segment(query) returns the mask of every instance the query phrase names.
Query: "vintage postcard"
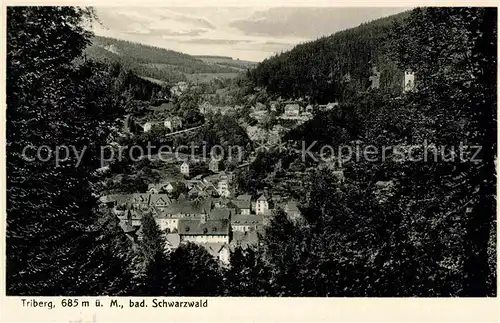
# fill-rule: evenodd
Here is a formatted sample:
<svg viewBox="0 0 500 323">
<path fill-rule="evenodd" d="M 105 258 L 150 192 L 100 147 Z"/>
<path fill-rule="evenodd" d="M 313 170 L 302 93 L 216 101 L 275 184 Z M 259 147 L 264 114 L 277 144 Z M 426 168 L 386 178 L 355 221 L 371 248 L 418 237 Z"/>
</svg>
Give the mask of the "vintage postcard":
<svg viewBox="0 0 500 323">
<path fill-rule="evenodd" d="M 368 4 L 352 6 L 317 2 L 234 2 L 221 3 L 93 4 L 4 6 L 5 96 L 4 214 L 5 251 L 3 313 L 5 322 L 292 321 L 494 321 L 498 319 L 497 274 L 496 161 L 497 157 L 497 7 L 482 5 L 455 7 Z"/>
</svg>

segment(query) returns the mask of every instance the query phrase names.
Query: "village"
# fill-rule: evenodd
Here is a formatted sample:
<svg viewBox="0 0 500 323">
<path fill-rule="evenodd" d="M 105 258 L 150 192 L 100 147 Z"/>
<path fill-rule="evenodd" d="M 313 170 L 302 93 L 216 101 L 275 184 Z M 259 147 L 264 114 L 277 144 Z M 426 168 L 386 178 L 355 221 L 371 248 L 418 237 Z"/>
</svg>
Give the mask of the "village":
<svg viewBox="0 0 500 323">
<path fill-rule="evenodd" d="M 281 208 L 292 219 L 297 219 L 301 216 L 295 200 L 284 200 L 270 195 L 267 190 L 263 191 L 257 199 L 253 200 L 251 194 L 236 194 L 237 189 L 234 183 L 234 177 L 231 172 L 219 171 L 218 160 L 212 159 L 209 164 L 211 175 L 190 177 L 190 165 L 188 161 L 182 162 L 179 166 L 180 177 L 159 183 L 151 183 L 146 192 L 139 192 L 131 194 L 115 194 L 103 196 L 100 201 L 105 203 L 120 221 L 120 225 L 125 233 L 132 241 L 137 242 L 141 240 L 141 222 L 144 214 L 150 211 L 165 236 L 167 250 L 175 249 L 182 243 L 190 242 L 198 244 L 204 247 L 223 264 L 229 264 L 229 258 L 230 250 L 238 246 L 244 248 L 251 246 L 258 247 L 259 243 L 259 236 L 264 226 L 277 208 Z"/>
<path fill-rule="evenodd" d="M 234 170 L 222 169 L 224 163 L 215 157 L 204 161 L 205 165 L 200 165 L 200 161 L 195 162 L 188 157 L 184 160 L 174 163 L 176 171 L 160 182 L 149 183 L 147 190 L 128 194 L 111 194 L 102 196 L 101 200 L 120 221 L 120 226 L 128 238 L 135 243 L 142 240 L 142 219 L 145 213 L 152 214 L 160 229 L 164 234 L 166 243 L 165 250 L 177 249 L 181 244 L 190 242 L 202 246 L 222 264 L 229 265 L 231 251 L 237 247 L 246 248 L 258 248 L 263 229 L 278 209 L 283 210 L 291 220 L 296 221 L 301 217 L 297 200 L 278 194 L 273 195 L 267 187 L 253 196 L 241 190 L 236 183 Z M 291 122 L 292 127 L 296 127 L 313 118 L 314 111 L 329 111 L 338 106 L 337 102 L 314 106 L 303 99 L 270 101 L 267 105 L 260 102 L 251 107 L 250 116 L 258 122 L 254 126 L 241 122 L 249 138 L 267 148 L 281 144 L 281 138 L 289 129 L 278 123 L 266 129 L 263 125 L 271 114 L 278 120 Z M 195 130 L 202 126 L 183 128 L 183 119 L 177 116 L 166 116 L 160 113 L 161 118 L 156 115 L 156 119 L 145 122 L 140 127 L 143 133 L 150 133 L 154 127 L 167 129 L 167 136 Z M 243 107 L 217 106 L 206 101 L 199 105 L 199 112 L 203 115 L 214 113 L 225 114 Z M 177 97 L 190 90 L 192 85 L 185 82 L 180 82 L 170 89 L 171 97 Z M 414 85 L 414 73 L 406 71 L 404 77 L 403 92 L 411 91 Z M 378 89 L 380 85 L 380 73 L 373 67 L 370 78 L 370 89 Z M 330 168 L 333 175 L 342 182 L 344 178 L 343 169 L 329 165 L 319 165 Z M 167 111 L 172 108 L 170 103 L 164 103 L 157 107 L 150 107 L 154 111 Z M 377 186 L 383 191 L 393 184 L 389 181 L 378 181 Z M 239 167 L 250 164 L 255 158 L 255 151 Z M 209 171 L 200 173 L 200 167 Z"/>
</svg>

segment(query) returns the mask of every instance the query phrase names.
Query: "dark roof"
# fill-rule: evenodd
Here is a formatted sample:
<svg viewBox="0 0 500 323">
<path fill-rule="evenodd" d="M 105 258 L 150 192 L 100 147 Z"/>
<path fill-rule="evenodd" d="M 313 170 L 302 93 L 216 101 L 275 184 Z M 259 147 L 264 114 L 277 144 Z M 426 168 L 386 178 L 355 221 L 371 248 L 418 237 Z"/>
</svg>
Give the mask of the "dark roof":
<svg viewBox="0 0 500 323">
<path fill-rule="evenodd" d="M 230 227 L 229 220 L 208 220 L 204 222 L 197 220 L 179 220 L 178 229 L 180 235 L 228 235 Z"/>
<path fill-rule="evenodd" d="M 170 246 L 172 248 L 177 248 L 180 244 L 180 235 L 177 233 L 168 233 L 165 238 L 165 240 L 166 244 Z"/>
<path fill-rule="evenodd" d="M 247 194 L 241 194 L 243 195 L 239 195 L 237 198 L 237 200 L 243 200 L 247 201 L 245 200 L 251 201 L 251 195 Z"/>
<path fill-rule="evenodd" d="M 237 225 L 258 225 L 263 223 L 263 218 L 262 216 L 254 215 L 243 215 L 239 214 L 232 217 L 231 222 L 232 224 Z"/>
<path fill-rule="evenodd" d="M 234 204 L 237 208 L 242 209 L 250 209 L 251 207 L 251 201 L 249 200 L 241 200 L 235 199 L 237 200 L 232 200 L 227 204 Z"/>
<path fill-rule="evenodd" d="M 233 232 L 233 236 L 230 245 L 231 250 L 233 250 L 238 246 L 244 249 L 245 249 L 251 246 L 257 246 L 258 242 L 259 241 L 257 232 Z"/>
<path fill-rule="evenodd" d="M 219 208 L 211 211 L 208 216 L 210 220 L 215 220 L 230 219 L 232 214 L 233 216 L 235 213 L 234 209 L 224 208 Z"/>
<path fill-rule="evenodd" d="M 208 199 L 207 200 L 197 201 L 179 200 L 171 204 L 165 208 L 165 214 L 196 214 L 207 213 L 211 211 L 212 201 Z"/>
</svg>

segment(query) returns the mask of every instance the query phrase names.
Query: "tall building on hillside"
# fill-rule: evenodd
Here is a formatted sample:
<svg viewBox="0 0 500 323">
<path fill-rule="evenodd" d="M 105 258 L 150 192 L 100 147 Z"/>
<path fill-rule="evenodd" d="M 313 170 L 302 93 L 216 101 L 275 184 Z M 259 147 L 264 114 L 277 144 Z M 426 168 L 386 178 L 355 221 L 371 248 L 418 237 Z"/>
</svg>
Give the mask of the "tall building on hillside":
<svg viewBox="0 0 500 323">
<path fill-rule="evenodd" d="M 377 71 L 377 67 L 373 67 L 372 72 L 372 74 L 369 79 L 371 81 L 371 85 L 370 88 L 373 89 L 378 89 L 380 86 L 380 77 L 381 73 Z"/>
<path fill-rule="evenodd" d="M 186 176 L 189 176 L 190 170 L 190 166 L 188 161 L 185 161 L 181 164 L 180 169 L 180 173 Z"/>
</svg>

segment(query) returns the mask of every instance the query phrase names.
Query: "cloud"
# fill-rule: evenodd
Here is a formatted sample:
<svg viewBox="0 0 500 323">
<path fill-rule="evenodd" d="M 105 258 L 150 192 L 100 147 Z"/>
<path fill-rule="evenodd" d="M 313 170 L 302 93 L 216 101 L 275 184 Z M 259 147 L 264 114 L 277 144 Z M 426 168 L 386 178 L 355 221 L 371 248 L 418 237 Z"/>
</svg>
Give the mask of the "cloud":
<svg viewBox="0 0 500 323">
<path fill-rule="evenodd" d="M 259 61 L 273 54 L 291 49 L 295 44 L 301 43 L 348 28 L 353 27 L 365 22 L 406 10 L 405 8 L 341 8 L 323 7 L 319 8 L 291 7 L 276 8 L 252 7 L 239 8 L 232 7 L 97 7 L 96 11 L 103 25 L 91 27 L 96 34 L 175 50 L 190 54 L 213 54 L 230 56 L 248 60 Z"/>
<path fill-rule="evenodd" d="M 283 7 L 285 8 L 273 8 L 266 10 L 257 12 L 245 19 L 234 20 L 230 24 L 230 26 L 238 29 L 248 35 L 279 37 L 294 37 L 315 38 L 325 35 L 329 35 L 337 31 L 353 27 L 365 22 L 381 17 L 397 13 L 405 10 L 405 8 L 303 8 Z"/>
</svg>

